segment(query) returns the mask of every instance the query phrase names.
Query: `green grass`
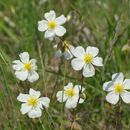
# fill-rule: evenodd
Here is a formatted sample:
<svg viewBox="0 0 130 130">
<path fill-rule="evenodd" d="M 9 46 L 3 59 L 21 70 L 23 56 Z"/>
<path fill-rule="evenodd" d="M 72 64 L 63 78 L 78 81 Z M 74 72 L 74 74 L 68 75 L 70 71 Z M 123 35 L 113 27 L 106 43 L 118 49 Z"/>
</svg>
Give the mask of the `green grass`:
<svg viewBox="0 0 130 130">
<path fill-rule="evenodd" d="M 74 124 L 77 124 L 73 130 L 115 130 L 117 124 L 116 122 L 117 118 L 115 115 L 116 108 L 105 101 L 105 93 L 102 89 L 103 82 L 110 80 L 113 73 L 118 72 L 123 72 L 126 77 L 130 79 L 130 61 L 129 59 L 130 55 L 122 52 L 122 48 L 128 41 L 130 37 L 130 4 L 129 0 L 56 0 L 49 0 L 43 4 L 40 5 L 38 0 L 0 0 L 0 130 L 70 130 Z M 69 13 L 72 17 L 65 25 L 67 31 L 66 35 L 61 40 L 68 40 L 75 46 L 82 45 L 80 46 L 86 47 L 89 45 L 98 47 L 100 50 L 100 54 L 106 63 L 104 67 L 96 70 L 96 75 L 92 78 L 84 78 L 83 84 L 86 89 L 85 93 L 86 95 L 86 101 L 73 110 L 68 110 L 64 109 L 64 105 L 58 102 L 57 101 L 55 96 L 57 91 L 61 90 L 65 84 L 71 81 L 75 84 L 81 84 L 81 72 L 76 72 L 71 68 L 70 61 L 63 60 L 63 64 L 60 65 L 61 73 L 56 73 L 60 62 L 54 56 L 56 50 L 52 47 L 57 43 L 55 41 L 51 42 L 44 38 L 44 33 L 39 32 L 37 28 L 37 21 L 44 18 L 44 13 L 52 9 L 56 11 L 57 15 L 64 14 L 66 17 Z M 30 119 L 25 115 L 21 115 L 20 111 L 20 103 L 15 99 L 20 92 L 28 93 L 30 87 L 41 91 L 42 95 L 43 96 L 47 95 L 51 100 L 50 106 L 48 111 L 43 111 L 42 117 L 40 119 Z M 25 51 L 28 51 L 32 58 L 37 58 L 38 71 L 40 78 L 37 82 L 33 83 L 25 82 L 21 82 L 17 80 L 11 66 L 13 60 L 18 59 L 18 54 Z M 130 105 L 124 104 L 122 101 L 121 106 L 121 121 L 123 130 L 130 130 Z M 76 117 L 80 118 L 77 121 Z M 116 20 L 117 16 L 119 20 Z M 88 32 L 84 30 L 90 30 Z"/>
</svg>

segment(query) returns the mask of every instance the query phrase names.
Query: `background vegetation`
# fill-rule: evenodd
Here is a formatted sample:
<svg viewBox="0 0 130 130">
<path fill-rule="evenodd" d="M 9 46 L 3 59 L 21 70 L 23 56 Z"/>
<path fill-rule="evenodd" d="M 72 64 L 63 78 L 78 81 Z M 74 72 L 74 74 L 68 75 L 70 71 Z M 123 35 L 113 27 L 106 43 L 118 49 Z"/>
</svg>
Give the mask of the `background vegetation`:
<svg viewBox="0 0 130 130">
<path fill-rule="evenodd" d="M 71 130 L 69 129 L 78 130 L 110 130 L 121 129 L 121 123 L 123 130 L 130 130 L 130 105 L 127 105 L 121 102 L 120 112 L 117 113 L 116 108 L 118 106 L 112 106 L 105 101 L 105 93 L 102 89 L 102 83 L 111 79 L 111 75 L 116 72 L 123 72 L 126 77 L 130 79 L 130 62 L 129 57 L 130 45 L 129 41 L 130 35 L 130 0 L 47 0 L 45 3 L 44 0 L 0 0 L 0 130 Z M 71 68 L 70 61 L 56 59 L 54 55 L 56 50 L 52 47 L 59 41 L 50 42 L 44 38 L 44 34 L 38 31 L 36 23 L 44 17 L 44 13 L 52 9 L 56 11 L 58 15 L 64 14 L 68 18 L 68 22 L 65 25 L 67 32 L 62 40 L 67 40 L 74 46 L 80 45 L 86 47 L 89 45 L 98 47 L 100 50 L 100 56 L 102 56 L 104 60 L 104 67 L 100 69 L 97 69 L 95 77 L 90 78 L 84 78 L 83 83 L 81 80 L 81 72 L 76 72 Z M 51 99 L 50 108 L 42 113 L 41 121 L 38 119 L 30 119 L 25 115 L 21 115 L 20 111 L 20 103 L 15 99 L 20 92 L 24 92 L 28 93 L 30 87 L 41 91 L 43 97 L 46 95 Z M 28 82 L 21 82 L 16 79 L 11 66 L 13 60 L 18 59 L 18 54 L 27 50 L 32 57 L 37 59 L 38 71 L 40 78 L 38 81 L 32 84 Z M 55 96 L 57 91 L 62 89 L 67 82 L 71 81 L 75 84 L 83 84 L 85 88 L 86 99 L 84 103 L 80 105 L 74 110 L 65 110 L 63 104 L 58 103 Z M 122 50 L 123 46 L 127 44 L 128 46 L 123 52 Z"/>
</svg>

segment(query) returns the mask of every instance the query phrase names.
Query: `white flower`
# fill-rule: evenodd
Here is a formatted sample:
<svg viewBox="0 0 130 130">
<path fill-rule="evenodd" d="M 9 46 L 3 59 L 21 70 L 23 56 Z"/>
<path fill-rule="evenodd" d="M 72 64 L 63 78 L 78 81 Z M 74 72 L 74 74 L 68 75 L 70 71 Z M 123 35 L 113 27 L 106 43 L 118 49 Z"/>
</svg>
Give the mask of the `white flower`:
<svg viewBox="0 0 130 130">
<path fill-rule="evenodd" d="M 125 79 L 124 81 L 124 77 L 122 73 L 116 73 L 112 75 L 112 81 L 106 82 L 103 84 L 103 89 L 108 92 L 109 92 L 106 97 L 106 99 L 109 103 L 114 104 L 116 104 L 119 100 L 119 98 L 120 96 L 125 103 L 130 103 L 130 92 L 126 91 L 130 89 L 130 79 Z"/>
<path fill-rule="evenodd" d="M 95 69 L 93 65 L 98 66 L 103 66 L 102 59 L 102 58 L 97 56 L 99 51 L 99 49 L 95 47 L 88 46 L 86 49 L 86 52 L 85 49 L 83 47 L 79 46 L 75 49 L 74 48 L 73 55 L 77 58 L 74 58 L 71 62 L 71 66 L 72 64 L 73 69 L 78 71 L 82 69 L 83 67 L 83 76 L 86 77 L 91 77 L 95 75 Z"/>
<path fill-rule="evenodd" d="M 30 87 L 29 94 L 25 94 L 21 93 L 18 95 L 17 100 L 23 103 L 21 106 L 21 109 L 20 110 L 22 114 L 24 114 L 28 113 L 28 116 L 31 118 L 37 118 L 41 116 L 42 114 L 41 109 L 46 108 L 50 107 L 49 106 L 50 100 L 48 97 L 40 97 L 41 94 L 40 91 L 36 91 L 31 88 Z"/>
<path fill-rule="evenodd" d="M 13 61 L 13 65 L 12 66 L 15 71 L 16 71 L 15 74 L 18 79 L 22 81 L 25 81 L 27 79 L 31 82 L 33 82 L 39 79 L 39 76 L 37 72 L 36 73 L 37 68 L 36 64 L 36 60 L 34 59 L 29 60 L 29 56 L 28 52 L 24 52 L 19 55 L 20 59 L 21 60 L 17 60 Z"/>
<path fill-rule="evenodd" d="M 63 50 L 60 50 L 60 48 L 57 52 L 56 50 L 55 56 L 58 58 L 59 58 L 63 56 L 64 56 L 65 59 L 70 60 L 72 57 L 73 59 L 73 56 L 74 46 L 71 45 L 65 41 L 63 47 L 62 46 Z"/>
<path fill-rule="evenodd" d="M 83 103 L 84 101 L 84 99 L 79 96 L 82 95 L 84 96 L 84 93 L 83 93 L 85 89 L 86 88 L 81 87 L 81 85 L 75 85 L 74 87 L 72 83 L 68 83 L 68 85 L 66 86 L 64 86 L 64 90 L 62 91 L 58 91 L 56 95 L 58 101 L 61 102 L 66 102 L 65 105 L 66 108 L 75 108 L 77 105 L 77 103 Z"/>
<path fill-rule="evenodd" d="M 50 12 L 45 13 L 45 14 L 44 16 L 46 20 L 44 20 L 38 21 L 38 30 L 42 32 L 46 31 L 45 32 L 45 38 L 52 40 L 54 40 L 52 39 L 56 36 L 55 35 L 60 37 L 64 35 L 66 33 L 66 29 L 62 26 L 60 26 L 66 22 L 66 17 L 63 15 L 60 16 L 56 18 L 56 14 L 55 11 L 51 10 Z"/>
</svg>

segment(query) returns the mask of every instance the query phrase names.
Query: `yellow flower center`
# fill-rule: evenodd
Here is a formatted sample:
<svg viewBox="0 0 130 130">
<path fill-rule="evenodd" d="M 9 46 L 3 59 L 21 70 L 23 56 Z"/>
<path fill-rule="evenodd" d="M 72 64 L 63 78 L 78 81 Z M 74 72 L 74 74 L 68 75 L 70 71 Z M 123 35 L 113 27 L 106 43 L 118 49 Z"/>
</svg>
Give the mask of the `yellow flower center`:
<svg viewBox="0 0 130 130">
<path fill-rule="evenodd" d="M 66 93 L 67 96 L 71 97 L 75 95 L 75 92 L 73 88 L 68 88 L 65 93 Z"/>
<path fill-rule="evenodd" d="M 38 101 L 37 98 L 33 97 L 29 97 L 28 102 L 27 100 L 28 105 L 33 106 L 33 107 L 37 105 Z"/>
<path fill-rule="evenodd" d="M 86 64 L 90 64 L 92 62 L 93 58 L 93 56 L 92 55 L 88 53 L 88 55 L 87 53 L 84 57 L 84 60 Z"/>
<path fill-rule="evenodd" d="M 50 29 L 54 29 L 56 26 L 56 22 L 54 20 L 50 20 L 52 21 L 49 21 L 48 26 Z"/>
<path fill-rule="evenodd" d="M 25 63 L 24 66 L 25 70 L 29 70 L 27 71 L 31 70 L 31 64 L 29 63 Z"/>
<path fill-rule="evenodd" d="M 124 89 L 124 86 L 120 83 L 116 83 L 115 86 L 115 92 L 118 93 L 122 93 Z"/>
</svg>

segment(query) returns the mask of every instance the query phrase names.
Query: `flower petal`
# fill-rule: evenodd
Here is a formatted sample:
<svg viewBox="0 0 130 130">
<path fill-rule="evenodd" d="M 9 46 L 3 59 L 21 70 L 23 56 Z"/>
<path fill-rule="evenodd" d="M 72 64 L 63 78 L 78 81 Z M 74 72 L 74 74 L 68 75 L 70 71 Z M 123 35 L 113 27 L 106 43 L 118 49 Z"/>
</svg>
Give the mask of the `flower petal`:
<svg viewBox="0 0 130 130">
<path fill-rule="evenodd" d="M 80 98 L 78 103 L 82 104 L 83 103 L 85 99 L 81 98 Z"/>
<path fill-rule="evenodd" d="M 119 94 L 117 94 L 113 91 L 109 93 L 108 93 L 106 97 L 106 100 L 110 103 L 115 105 L 119 100 Z"/>
<path fill-rule="evenodd" d="M 58 25 L 61 25 L 65 23 L 66 21 L 66 17 L 63 15 L 60 16 L 55 19 L 55 20 Z"/>
<path fill-rule="evenodd" d="M 22 52 L 24 53 L 20 53 L 19 56 L 22 62 L 24 63 L 28 63 L 29 61 L 29 56 L 28 52 Z"/>
<path fill-rule="evenodd" d="M 83 76 L 86 77 L 91 77 L 95 75 L 95 69 L 92 64 L 86 64 L 83 68 Z"/>
<path fill-rule="evenodd" d="M 27 79 L 28 73 L 27 71 L 16 71 L 15 74 L 18 79 L 22 81 L 25 81 Z"/>
<path fill-rule="evenodd" d="M 52 20 L 54 20 L 56 17 L 55 11 L 51 10 L 50 12 L 45 13 L 44 17 L 49 21 Z"/>
<path fill-rule="evenodd" d="M 21 102 L 27 102 L 28 98 L 29 98 L 29 94 L 23 94 L 21 93 L 17 96 L 17 100 Z"/>
<path fill-rule="evenodd" d="M 32 118 L 36 118 L 41 117 L 42 113 L 40 108 L 37 107 L 37 108 L 31 110 L 28 114 L 29 117 Z"/>
<path fill-rule="evenodd" d="M 123 90 L 125 91 L 121 94 L 122 100 L 126 103 L 130 103 L 130 92 Z"/>
<path fill-rule="evenodd" d="M 84 61 L 83 60 L 78 58 L 74 58 L 71 62 L 72 67 L 75 71 L 76 69 L 77 71 L 82 69 L 84 65 Z"/>
<path fill-rule="evenodd" d="M 56 95 L 58 101 L 61 102 L 61 103 L 66 101 L 67 99 L 67 97 L 64 91 L 58 91 Z"/>
<path fill-rule="evenodd" d="M 54 31 L 52 30 L 47 30 L 45 33 L 45 38 L 48 38 L 49 39 L 54 37 L 55 35 Z"/>
<path fill-rule="evenodd" d="M 12 68 L 17 71 L 22 70 L 24 66 L 22 62 L 20 60 L 17 60 L 13 61 L 13 63 Z"/>
<path fill-rule="evenodd" d="M 64 90 L 66 90 L 70 88 L 73 88 L 73 84 L 74 83 L 70 82 L 65 86 L 64 85 Z"/>
<path fill-rule="evenodd" d="M 74 56 L 70 53 L 72 52 L 66 51 L 63 53 L 65 59 L 69 60 Z"/>
<path fill-rule="evenodd" d="M 78 58 L 83 59 L 85 54 L 85 51 L 83 47 L 79 46 L 75 48 L 73 52 L 73 55 Z"/>
<path fill-rule="evenodd" d="M 29 92 L 30 96 L 35 96 L 33 97 L 39 98 L 41 94 L 40 91 L 35 91 L 34 89 L 30 88 Z"/>
<path fill-rule="evenodd" d="M 94 64 L 96 66 L 103 66 L 103 62 L 102 64 L 103 60 L 101 57 L 95 57 L 93 60 L 92 64 Z"/>
<path fill-rule="evenodd" d="M 99 53 L 99 49 L 95 47 L 89 46 L 86 48 L 86 53 L 88 53 L 92 55 L 94 57 Z"/>
<path fill-rule="evenodd" d="M 46 108 L 50 107 L 49 106 L 50 100 L 48 97 L 42 97 L 38 99 L 41 104 Z"/>
<path fill-rule="evenodd" d="M 20 110 L 22 114 L 26 114 L 28 112 L 32 109 L 32 106 L 31 106 L 26 103 L 25 103 L 21 105 L 21 109 Z"/>
<path fill-rule="evenodd" d="M 69 99 L 66 101 L 65 106 L 66 108 L 70 109 L 71 108 L 75 108 L 77 105 L 78 97 L 77 100 Z"/>
<path fill-rule="evenodd" d="M 114 90 L 114 85 L 112 81 L 108 81 L 110 82 L 105 82 L 103 85 L 103 90 L 105 91 L 109 91 L 107 92 Z"/>
<path fill-rule="evenodd" d="M 28 80 L 32 83 L 39 79 L 39 76 L 37 72 L 35 71 L 30 71 L 28 74 Z"/>
<path fill-rule="evenodd" d="M 62 36 L 66 33 L 66 29 L 62 26 L 57 26 L 55 29 L 55 31 L 56 35 L 60 37 L 61 36 Z"/>
<path fill-rule="evenodd" d="M 82 92 L 86 89 L 80 86 L 82 85 L 76 85 L 75 84 L 74 89 L 77 94 L 79 94 L 79 92 Z"/>
<path fill-rule="evenodd" d="M 45 32 L 43 31 L 47 30 L 48 26 L 48 22 L 45 20 L 40 20 L 42 21 L 38 21 L 38 30 L 42 32 Z"/>
<path fill-rule="evenodd" d="M 130 79 L 125 79 L 123 83 L 124 89 L 130 89 Z"/>
<path fill-rule="evenodd" d="M 29 61 L 31 65 L 31 70 L 37 70 L 37 68 L 36 61 L 37 63 L 36 59 L 32 59 Z"/>
<path fill-rule="evenodd" d="M 112 79 L 114 82 L 123 83 L 124 78 L 123 73 L 116 73 L 112 75 Z"/>
<path fill-rule="evenodd" d="M 55 56 L 56 58 L 60 58 L 62 56 L 62 52 L 63 51 L 60 50 L 56 51 Z"/>
</svg>

